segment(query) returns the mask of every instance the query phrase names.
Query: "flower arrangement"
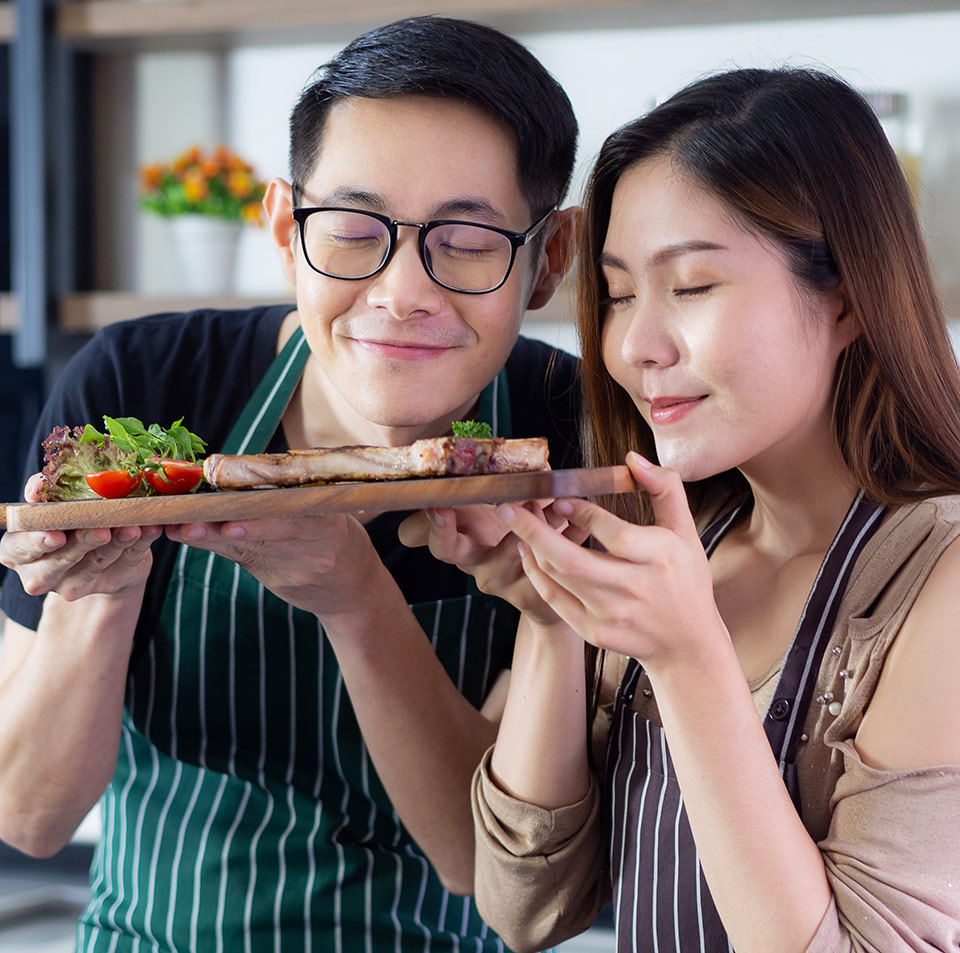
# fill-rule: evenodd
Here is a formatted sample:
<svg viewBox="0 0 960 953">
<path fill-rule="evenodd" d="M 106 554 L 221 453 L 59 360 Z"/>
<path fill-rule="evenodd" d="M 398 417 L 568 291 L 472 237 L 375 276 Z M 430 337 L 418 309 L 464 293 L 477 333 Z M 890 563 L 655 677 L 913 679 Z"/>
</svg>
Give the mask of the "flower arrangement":
<svg viewBox="0 0 960 953">
<path fill-rule="evenodd" d="M 142 207 L 165 217 L 195 214 L 261 225 L 261 204 L 266 185 L 255 177 L 251 166 L 226 146 L 220 145 L 207 154 L 198 146 L 191 147 L 168 163 L 150 163 L 140 169 Z"/>
</svg>

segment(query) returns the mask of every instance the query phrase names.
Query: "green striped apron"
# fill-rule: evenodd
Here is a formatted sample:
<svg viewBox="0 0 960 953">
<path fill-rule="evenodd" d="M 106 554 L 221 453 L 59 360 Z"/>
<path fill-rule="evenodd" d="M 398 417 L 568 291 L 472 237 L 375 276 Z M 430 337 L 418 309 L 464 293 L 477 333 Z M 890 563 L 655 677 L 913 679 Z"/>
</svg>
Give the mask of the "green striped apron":
<svg viewBox="0 0 960 953">
<path fill-rule="evenodd" d="M 79 922 L 77 948 L 84 953 L 132 950 L 371 953 L 375 951 L 503 951 L 503 944 L 482 922 L 471 899 L 449 895 L 400 822 L 371 763 L 333 653 L 315 616 L 284 603 L 233 562 L 183 545 L 178 552 L 159 627 L 130 672 L 117 770 L 102 800 L 103 832 L 92 866 L 92 897 Z M 517 621 L 510 609 L 473 589 L 466 596 L 411 607 L 451 678 L 469 701 L 479 706 L 500 670 L 509 665 Z M 277 428 L 310 352 L 299 329 L 272 365 L 227 439 L 223 452 L 262 452 Z M 511 432 L 506 377 L 503 373 L 481 395 L 481 413 L 504 436 Z"/>
</svg>

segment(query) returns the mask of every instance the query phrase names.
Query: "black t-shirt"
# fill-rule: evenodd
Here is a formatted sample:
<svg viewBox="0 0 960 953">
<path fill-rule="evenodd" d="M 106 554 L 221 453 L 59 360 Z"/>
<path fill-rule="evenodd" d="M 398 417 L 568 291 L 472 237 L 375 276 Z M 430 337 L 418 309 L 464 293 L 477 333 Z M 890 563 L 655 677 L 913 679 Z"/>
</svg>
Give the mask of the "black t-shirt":
<svg viewBox="0 0 960 953">
<path fill-rule="evenodd" d="M 167 426 L 182 416 L 184 425 L 207 441 L 209 452 L 218 451 L 275 356 L 280 324 L 292 306 L 284 305 L 237 311 L 202 311 L 154 315 L 116 324 L 101 331 L 71 359 L 59 376 L 33 435 L 34 456 L 28 459 L 24 479 L 42 468 L 42 440 L 58 425 L 102 424 L 102 416 L 130 416 Z M 576 359 L 541 342 L 520 338 L 507 361 L 513 437 L 547 436 L 553 469 L 579 466 L 578 431 L 579 390 Z M 366 528 L 379 554 L 410 604 L 465 594 L 468 578 L 454 567 L 433 559 L 425 548 L 407 549 L 397 540 L 397 527 L 407 513 L 386 513 L 370 521 Z M 135 641 L 142 646 L 161 610 L 176 548 L 164 536 L 154 544 L 154 560 Z M 42 598 L 25 595 L 16 572 L 5 575 L 0 607 L 11 619 L 31 629 L 38 625 Z M 281 427 L 266 449 L 274 453 L 287 449 Z"/>
</svg>

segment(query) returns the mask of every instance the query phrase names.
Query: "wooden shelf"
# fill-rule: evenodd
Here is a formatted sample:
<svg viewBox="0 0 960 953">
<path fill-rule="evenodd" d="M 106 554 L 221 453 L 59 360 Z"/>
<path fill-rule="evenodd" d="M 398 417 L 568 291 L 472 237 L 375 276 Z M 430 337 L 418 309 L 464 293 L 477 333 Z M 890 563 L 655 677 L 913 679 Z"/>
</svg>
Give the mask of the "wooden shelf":
<svg viewBox="0 0 960 953">
<path fill-rule="evenodd" d="M 13 39 L 16 33 L 16 17 L 14 5 L 10 2 L 0 2 L 0 42 L 8 42 Z"/>
<path fill-rule="evenodd" d="M 9 293 L 0 293 L 0 333 L 10 333 L 16 330 L 18 321 L 17 305 L 15 296 Z"/>
<path fill-rule="evenodd" d="M 271 303 L 292 303 L 293 295 L 265 294 L 254 297 L 220 296 L 207 298 L 185 295 L 145 295 L 132 292 L 88 292 L 70 294 L 61 299 L 57 311 L 58 330 L 69 333 L 92 333 L 112 323 L 151 314 L 192 310 L 202 308 L 248 308 Z M 546 308 L 528 312 L 528 320 L 537 323 L 545 322 L 560 323 L 573 321 L 573 304 L 571 290 L 562 288 Z M 0 330 L 3 318 L 2 299 L 0 297 Z"/>
<path fill-rule="evenodd" d="M 60 300 L 58 308 L 58 329 L 70 333 L 91 333 L 113 323 L 150 314 L 184 311 L 205 308 L 247 308 L 286 300 L 283 295 L 265 295 L 251 298 L 228 295 L 212 297 L 201 297 L 185 295 L 157 296 L 139 294 L 132 292 L 90 292 L 68 294 Z"/>
<path fill-rule="evenodd" d="M 57 328 L 62 332 L 83 334 L 92 333 L 113 323 L 150 314 L 183 311 L 205 308 L 248 308 L 266 304 L 292 302 L 292 297 L 281 294 L 265 294 L 254 297 L 222 296 L 203 298 L 186 295 L 146 295 L 133 292 L 86 292 L 68 294 L 60 300 L 57 310 Z M 573 324 L 574 308 L 572 289 L 563 286 L 546 308 L 528 312 L 526 319 L 533 324 L 550 323 Z M 15 295 L 0 292 L 0 333 L 11 333 L 17 328 L 17 309 Z M 960 283 L 941 288 L 946 316 L 952 322 L 960 322 Z"/>
<path fill-rule="evenodd" d="M 259 0 L 75 0 L 57 6 L 55 30 L 62 40 L 81 47 L 128 46 L 143 48 L 159 45 L 193 46 L 245 42 L 261 44 L 273 40 L 331 39 L 330 28 L 389 21 L 407 15 L 441 13 L 510 25 L 514 29 L 544 30 L 617 26 L 654 26 L 849 15 L 904 14 L 904 0 L 768 0 L 761 6 L 754 0 L 524 0 L 324 0 L 271 0 L 270 4 Z M 912 0 L 909 13 L 960 9 L 960 0 Z"/>
</svg>

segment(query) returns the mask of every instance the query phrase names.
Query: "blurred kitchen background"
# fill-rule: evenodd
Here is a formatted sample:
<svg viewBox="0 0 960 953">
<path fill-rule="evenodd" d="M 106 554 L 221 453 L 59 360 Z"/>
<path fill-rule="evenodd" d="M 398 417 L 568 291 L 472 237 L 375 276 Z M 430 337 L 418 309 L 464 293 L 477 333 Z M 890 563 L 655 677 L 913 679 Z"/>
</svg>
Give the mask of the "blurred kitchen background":
<svg viewBox="0 0 960 953">
<path fill-rule="evenodd" d="M 228 145 L 252 164 L 259 178 L 287 177 L 287 117 L 310 74 L 353 36 L 380 22 L 415 13 L 444 13 L 482 19 L 517 36 L 548 66 L 571 96 L 582 129 L 578 171 L 568 202 L 577 203 L 586 171 L 606 134 L 705 72 L 740 66 L 810 65 L 836 72 L 870 95 L 910 174 L 948 316 L 960 339 L 960 0 L 517 0 L 452 0 L 446 6 L 403 0 L 113 0 L 20 0 L 0 3 L 0 436 L 8 452 L 0 474 L 2 500 L 19 498 L 21 458 L 42 396 L 67 359 L 97 328 L 112 321 L 212 301 L 186 291 L 165 221 L 140 209 L 138 169 L 194 146 Z M 71 924 L 85 896 L 85 875 L 99 823 L 94 812 L 68 848 L 51 861 L 33 861 L 0 844 L 0 952 L 72 950 Z M 264 229 L 243 228 L 233 279 L 216 301 L 227 305 L 291 300 Z M 547 310 L 530 314 L 524 332 L 576 351 L 569 295 L 561 295 Z M 607 923 L 564 947 L 564 953 L 590 953 L 613 948 Z"/>
</svg>

